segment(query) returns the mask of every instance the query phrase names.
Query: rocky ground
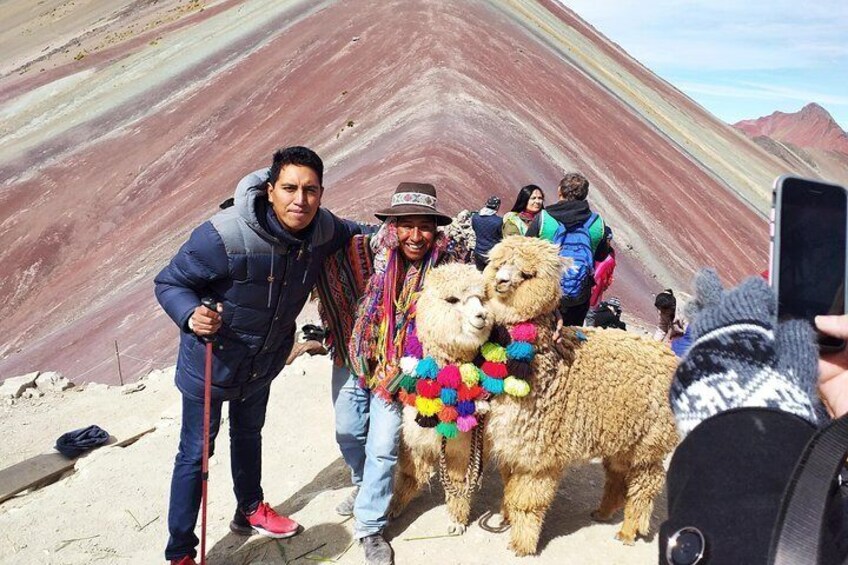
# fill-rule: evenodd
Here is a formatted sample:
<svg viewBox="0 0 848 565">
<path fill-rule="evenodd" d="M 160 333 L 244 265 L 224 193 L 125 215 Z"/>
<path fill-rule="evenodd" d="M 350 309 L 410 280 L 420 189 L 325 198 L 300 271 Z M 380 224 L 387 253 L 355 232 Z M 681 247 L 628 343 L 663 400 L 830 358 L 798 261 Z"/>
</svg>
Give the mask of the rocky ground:
<svg viewBox="0 0 848 565">
<path fill-rule="evenodd" d="M 166 522 L 169 480 L 179 434 L 179 400 L 170 369 L 152 373 L 142 381 L 144 389 L 125 394 L 127 388 L 93 384 L 0 405 L 0 459 L 3 467 L 48 450 L 62 432 L 96 423 L 120 439 L 155 426 L 154 430 L 125 448 L 105 446 L 78 460 L 74 472 L 55 484 L 16 497 L 0 505 L 0 563 L 20 564 L 161 563 L 167 534 Z M 301 535 L 281 542 L 235 536 L 227 529 L 234 507 L 229 467 L 228 438 L 222 433 L 210 468 L 209 539 L 209 564 L 306 563 L 316 561 L 350 564 L 363 562 L 360 549 L 352 541 L 352 524 L 332 512 L 335 505 L 350 491 L 349 477 L 334 441 L 332 409 L 330 403 L 330 364 L 327 357 L 300 357 L 273 384 L 264 438 L 264 485 L 267 499 L 278 511 L 291 515 L 306 527 Z M 506 549 L 508 534 L 485 531 L 485 514 L 499 506 L 501 487 L 496 472 L 489 471 L 472 513 L 474 521 L 463 537 L 447 537 L 447 518 L 443 493 L 435 478 L 431 489 L 389 527 L 398 564 L 452 563 L 460 564 L 545 563 L 599 564 L 655 562 L 656 537 L 628 547 L 613 539 L 619 524 L 595 524 L 588 516 L 601 497 L 603 474 L 600 464 L 588 463 L 567 472 L 543 532 L 539 556 L 518 560 Z M 651 529 L 655 533 L 664 515 L 665 498 L 660 496 Z"/>
</svg>

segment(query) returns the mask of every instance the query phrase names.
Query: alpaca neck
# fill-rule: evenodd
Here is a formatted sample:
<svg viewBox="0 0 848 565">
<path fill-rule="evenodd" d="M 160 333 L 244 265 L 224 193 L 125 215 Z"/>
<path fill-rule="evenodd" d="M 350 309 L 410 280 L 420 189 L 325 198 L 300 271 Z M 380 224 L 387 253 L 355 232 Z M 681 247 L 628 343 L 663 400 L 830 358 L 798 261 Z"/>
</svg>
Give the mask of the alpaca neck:
<svg viewBox="0 0 848 565">
<path fill-rule="evenodd" d="M 441 366 L 473 362 L 477 355 L 479 348 L 468 350 L 460 348 L 451 348 L 448 350 L 432 350 L 425 348 L 425 354 L 430 356 Z"/>
<path fill-rule="evenodd" d="M 541 314 L 529 320 L 511 320 L 500 322 L 503 326 L 509 329 L 523 323 L 530 323 L 535 325 L 539 328 L 554 327 L 556 326 L 554 313 L 550 312 Z"/>
</svg>

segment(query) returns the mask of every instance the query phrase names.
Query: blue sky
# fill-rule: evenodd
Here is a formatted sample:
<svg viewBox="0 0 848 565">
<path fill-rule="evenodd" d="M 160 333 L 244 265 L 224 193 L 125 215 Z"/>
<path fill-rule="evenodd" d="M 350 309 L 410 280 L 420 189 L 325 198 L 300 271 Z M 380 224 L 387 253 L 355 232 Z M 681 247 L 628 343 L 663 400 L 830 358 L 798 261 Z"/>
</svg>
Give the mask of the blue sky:
<svg viewBox="0 0 848 565">
<path fill-rule="evenodd" d="M 827 109 L 844 129 L 848 130 L 848 0 L 676 0 L 562 0 L 563 3 L 646 66 L 684 92 L 715 115 L 729 123 L 770 114 L 774 111 L 795 112 L 809 102 L 817 102 Z"/>
</svg>

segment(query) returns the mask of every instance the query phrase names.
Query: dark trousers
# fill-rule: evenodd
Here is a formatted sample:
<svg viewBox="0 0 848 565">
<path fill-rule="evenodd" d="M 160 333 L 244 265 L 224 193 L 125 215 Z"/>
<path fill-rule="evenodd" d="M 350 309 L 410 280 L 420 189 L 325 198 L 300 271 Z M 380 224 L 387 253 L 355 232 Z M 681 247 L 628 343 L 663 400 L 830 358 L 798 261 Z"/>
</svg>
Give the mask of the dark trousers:
<svg viewBox="0 0 848 565">
<path fill-rule="evenodd" d="M 488 259 L 485 257 L 474 253 L 473 255 L 474 263 L 477 269 L 482 272 L 485 268 L 488 263 Z"/>
<path fill-rule="evenodd" d="M 582 326 L 583 324 L 589 309 L 589 301 L 587 300 L 586 302 L 574 305 L 567 305 L 561 300 L 559 309 L 563 319 L 563 326 Z"/>
<path fill-rule="evenodd" d="M 178 453 L 175 460 L 171 484 L 168 523 L 170 536 L 165 553 L 166 560 L 177 559 L 187 555 L 195 557 L 199 540 L 194 532 L 201 502 L 202 480 L 201 473 L 203 442 L 203 402 L 187 398 L 184 394 L 182 405 L 182 423 Z M 261 431 L 264 424 L 270 387 L 265 387 L 244 399 L 229 401 L 231 469 L 238 508 L 244 510 L 252 507 L 263 500 L 263 492 L 261 486 Z M 213 401 L 211 405 L 210 426 L 210 458 L 214 451 L 214 441 L 220 428 L 222 401 Z"/>
</svg>

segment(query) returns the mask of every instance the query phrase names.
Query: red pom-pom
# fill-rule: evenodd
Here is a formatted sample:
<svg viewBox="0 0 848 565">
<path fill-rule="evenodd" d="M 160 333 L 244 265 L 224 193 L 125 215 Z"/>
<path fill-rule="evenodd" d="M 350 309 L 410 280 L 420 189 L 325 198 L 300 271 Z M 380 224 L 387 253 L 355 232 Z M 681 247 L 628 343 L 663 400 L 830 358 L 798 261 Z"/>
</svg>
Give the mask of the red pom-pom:
<svg viewBox="0 0 848 565">
<path fill-rule="evenodd" d="M 448 365 L 440 370 L 437 377 L 437 381 L 441 386 L 455 389 L 458 388 L 461 383 L 461 374 L 458 366 L 454 365 Z"/>
<path fill-rule="evenodd" d="M 455 407 L 451 406 L 444 406 L 438 415 L 439 420 L 443 422 L 455 422 L 458 416 L 458 413 Z"/>
<path fill-rule="evenodd" d="M 424 398 L 434 399 L 439 397 L 441 392 L 441 385 L 434 380 L 428 379 L 419 379 L 416 383 L 416 390 L 417 394 Z"/>
<path fill-rule="evenodd" d="M 508 376 L 508 372 L 507 367 L 505 363 L 495 363 L 487 361 L 482 364 L 481 369 L 486 375 L 493 378 L 502 379 L 506 378 Z"/>
<path fill-rule="evenodd" d="M 476 400 L 481 397 L 484 391 L 482 387 L 478 385 L 472 386 L 474 387 L 469 387 L 463 384 L 458 390 L 458 399 L 461 401 L 471 401 Z"/>
<path fill-rule="evenodd" d="M 414 408 L 416 407 L 416 401 L 417 395 L 413 393 L 407 393 L 403 399 L 402 401 L 405 405 L 410 406 Z"/>
</svg>

